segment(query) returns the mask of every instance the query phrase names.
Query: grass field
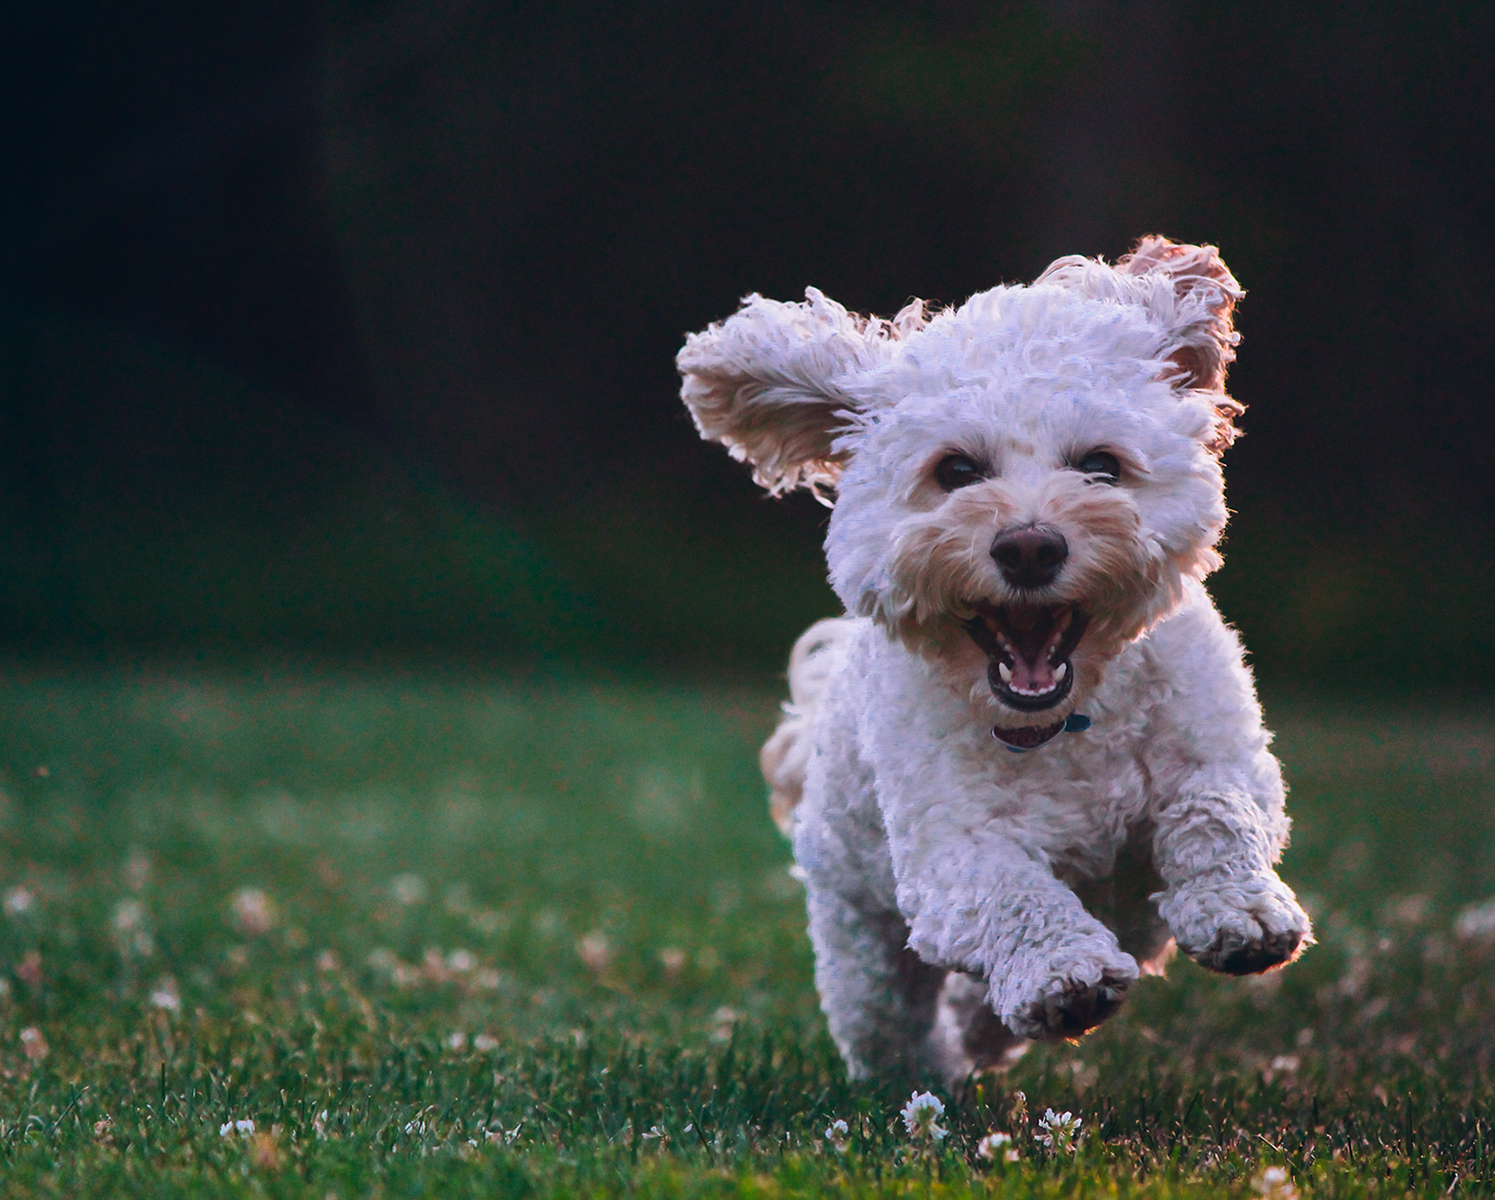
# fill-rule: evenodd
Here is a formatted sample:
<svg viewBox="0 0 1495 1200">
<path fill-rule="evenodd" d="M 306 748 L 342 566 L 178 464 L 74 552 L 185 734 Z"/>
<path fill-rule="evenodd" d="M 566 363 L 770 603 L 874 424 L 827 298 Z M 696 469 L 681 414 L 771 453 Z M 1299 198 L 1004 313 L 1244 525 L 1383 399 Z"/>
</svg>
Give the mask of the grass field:
<svg viewBox="0 0 1495 1200">
<path fill-rule="evenodd" d="M 11 666 L 0 687 L 0 1196 L 649 1196 L 944 1195 L 1200 1197 L 1470 1195 L 1495 1193 L 1492 1057 L 1495 1046 L 1495 923 L 1465 909 L 1495 892 L 1495 708 L 1370 709 L 1269 696 L 1293 790 L 1296 837 L 1284 870 L 1317 915 L 1320 943 L 1291 971 L 1259 981 L 1216 980 L 1184 962 L 1142 987 L 1121 1017 L 1080 1044 L 1034 1049 L 1010 1076 L 945 1100 L 949 1136 L 935 1149 L 912 1142 L 897 1116 L 908 1091 L 846 1083 L 815 1006 L 798 886 L 765 810 L 754 750 L 774 718 L 772 693 L 703 687 L 502 680 L 441 670 L 113 670 L 84 675 Z M 1045 1109 L 1070 1110 L 1083 1122 L 1077 1154 L 1047 1149 L 1036 1136 Z M 993 1129 L 1012 1134 L 1015 1163 L 980 1159 L 976 1141 Z M 834 1145 L 824 1132 L 838 1118 L 849 1132 Z"/>
</svg>

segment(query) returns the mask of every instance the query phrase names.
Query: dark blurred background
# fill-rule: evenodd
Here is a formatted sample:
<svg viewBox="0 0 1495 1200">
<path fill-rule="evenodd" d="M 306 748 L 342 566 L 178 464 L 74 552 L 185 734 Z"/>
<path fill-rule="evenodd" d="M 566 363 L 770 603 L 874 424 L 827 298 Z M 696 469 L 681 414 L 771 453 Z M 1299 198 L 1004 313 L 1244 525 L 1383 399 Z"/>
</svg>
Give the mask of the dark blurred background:
<svg viewBox="0 0 1495 1200">
<path fill-rule="evenodd" d="M 1490 674 L 1495 513 L 1495 408 L 1490 399 L 1495 6 L 1482 3 L 928 3 L 502 4 L 472 0 L 105 4 L 61 1 L 11 13 L 1 51 L 6 177 L 0 245 L 0 638 L 15 653 L 406 651 L 612 670 L 626 665 L 766 676 L 802 625 L 835 609 L 818 557 L 826 512 L 806 497 L 767 502 L 720 449 L 699 442 L 679 403 L 672 357 L 684 334 L 728 314 L 747 291 L 794 299 L 813 283 L 855 309 L 892 312 L 914 295 L 950 302 L 1074 252 L 1118 256 L 1144 231 L 1217 244 L 1248 291 L 1232 391 L 1250 407 L 1228 467 L 1236 519 L 1215 591 L 1269 679 L 1398 689 L 1479 685 Z"/>
</svg>

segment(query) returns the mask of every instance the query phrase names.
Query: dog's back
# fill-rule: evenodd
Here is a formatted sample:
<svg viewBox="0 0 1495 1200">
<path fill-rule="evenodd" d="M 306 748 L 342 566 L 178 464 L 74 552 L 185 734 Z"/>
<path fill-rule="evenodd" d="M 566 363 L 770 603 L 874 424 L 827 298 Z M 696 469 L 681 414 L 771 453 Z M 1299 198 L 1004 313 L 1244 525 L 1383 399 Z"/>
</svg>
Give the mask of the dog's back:
<svg viewBox="0 0 1495 1200">
<path fill-rule="evenodd" d="M 844 653 L 845 643 L 855 623 L 850 617 L 819 620 L 796 641 L 791 653 L 788 674 L 790 700 L 783 705 L 784 716 L 760 752 L 760 765 L 770 789 L 770 812 L 779 829 L 788 837 L 792 831 L 794 811 L 801 801 L 811 747 L 811 728 L 815 711 L 831 676 Z"/>
</svg>

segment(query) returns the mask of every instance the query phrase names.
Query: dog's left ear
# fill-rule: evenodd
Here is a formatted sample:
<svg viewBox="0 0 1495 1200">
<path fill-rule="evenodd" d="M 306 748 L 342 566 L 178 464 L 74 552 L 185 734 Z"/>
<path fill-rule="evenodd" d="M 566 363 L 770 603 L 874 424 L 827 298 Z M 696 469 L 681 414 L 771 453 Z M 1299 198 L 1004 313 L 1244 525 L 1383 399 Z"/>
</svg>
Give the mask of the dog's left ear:
<svg viewBox="0 0 1495 1200">
<path fill-rule="evenodd" d="M 722 442 L 734 457 L 753 464 L 755 481 L 776 495 L 804 485 L 814 489 L 834 486 L 849 454 L 835 445 L 837 434 L 848 426 L 861 404 L 847 389 L 857 377 L 882 362 L 894 341 L 922 321 L 922 306 L 916 315 L 912 306 L 892 322 L 859 317 L 811 287 L 802 303 L 785 303 L 750 294 L 735 315 L 688 338 L 676 361 L 683 378 L 682 396 L 702 437 Z"/>
<path fill-rule="evenodd" d="M 1234 305 L 1246 294 L 1212 246 L 1181 244 L 1159 235 L 1147 235 L 1113 266 L 1075 255 L 1054 261 L 1036 281 L 1072 288 L 1092 297 L 1143 305 L 1162 333 L 1159 356 L 1173 365 L 1167 380 L 1176 388 L 1208 393 L 1217 418 L 1205 444 L 1214 452 L 1224 451 L 1238 435 L 1232 420 L 1245 409 L 1224 391 L 1226 373 L 1240 338 L 1233 326 Z"/>
<path fill-rule="evenodd" d="M 1177 386 L 1223 393 L 1226 373 L 1240 338 L 1233 326 L 1233 306 L 1246 294 L 1213 247 L 1178 244 L 1162 236 L 1150 235 L 1141 238 L 1131 252 L 1117 261 L 1115 268 L 1120 274 L 1136 276 L 1165 275 L 1171 283 L 1171 305 L 1161 296 L 1150 305 L 1171 333 L 1166 357 L 1178 366 Z"/>
</svg>

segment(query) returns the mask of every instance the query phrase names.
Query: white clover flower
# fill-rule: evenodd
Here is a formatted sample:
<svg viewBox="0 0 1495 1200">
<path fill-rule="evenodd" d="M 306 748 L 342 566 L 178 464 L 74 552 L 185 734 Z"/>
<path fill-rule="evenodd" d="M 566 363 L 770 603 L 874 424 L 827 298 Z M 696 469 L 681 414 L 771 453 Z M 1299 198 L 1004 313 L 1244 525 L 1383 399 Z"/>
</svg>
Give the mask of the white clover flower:
<svg viewBox="0 0 1495 1200">
<path fill-rule="evenodd" d="M 7 893 L 4 900 L 4 908 L 6 913 L 13 916 L 23 914 L 32 909 L 35 903 L 35 898 L 32 892 L 24 886 L 18 886 Z"/>
<path fill-rule="evenodd" d="M 49 1045 L 42 1031 L 37 1026 L 31 1026 L 20 1030 L 19 1037 L 25 1056 L 33 1063 L 39 1063 L 49 1055 Z"/>
<path fill-rule="evenodd" d="M 1016 1162 L 1019 1156 L 1017 1149 L 1011 1145 L 1012 1137 L 1006 1132 L 992 1131 L 978 1141 L 976 1148 L 977 1155 L 981 1158 L 990 1161 L 997 1161 L 1000 1157 L 1003 1161 Z"/>
<path fill-rule="evenodd" d="M 241 934 L 251 937 L 262 936 L 273 928 L 277 915 L 275 904 L 263 889 L 245 887 L 235 892 L 230 903 L 232 922 Z"/>
<path fill-rule="evenodd" d="M 1287 1170 L 1280 1166 L 1271 1166 L 1266 1168 L 1252 1180 L 1252 1188 L 1267 1200 L 1298 1200 L 1299 1193 L 1293 1184 Z"/>
<path fill-rule="evenodd" d="M 391 894 L 396 903 L 402 907 L 409 907 L 425 902 L 429 894 L 426 882 L 419 876 L 412 873 L 404 873 L 392 878 L 389 886 Z"/>
<path fill-rule="evenodd" d="M 1082 1121 L 1070 1112 L 1055 1113 L 1054 1109 L 1048 1108 L 1039 1122 L 1039 1131 L 1036 1139 L 1053 1152 L 1074 1154 L 1081 1136 Z"/>
<path fill-rule="evenodd" d="M 947 1136 L 948 1131 L 935 1123 L 944 1111 L 944 1104 L 930 1092 L 912 1094 L 909 1101 L 900 1112 L 909 1136 L 913 1138 L 938 1142 Z"/>
<path fill-rule="evenodd" d="M 832 1121 L 827 1127 L 824 1133 L 824 1138 L 836 1151 L 843 1152 L 847 1149 L 847 1140 L 849 1136 L 849 1125 L 845 1120 L 839 1118 Z"/>
<path fill-rule="evenodd" d="M 613 956 L 613 949 L 606 936 L 601 930 L 593 930 L 577 941 L 576 950 L 586 968 L 594 974 L 603 974 L 611 963 Z"/>
<path fill-rule="evenodd" d="M 172 1013 L 180 1013 L 181 1001 L 174 980 L 164 977 L 150 994 L 150 1002 L 153 1007 L 165 1010 Z"/>
<path fill-rule="evenodd" d="M 149 926 L 148 915 L 144 906 L 138 899 L 126 899 L 119 902 L 114 909 L 111 922 L 111 936 L 120 954 L 127 956 L 134 955 L 149 957 L 154 953 L 154 945 Z"/>
<path fill-rule="evenodd" d="M 511 1129 L 505 1129 L 501 1126 L 495 1129 L 489 1129 L 484 1131 L 485 1140 L 490 1144 L 512 1145 L 517 1139 L 522 1127 L 522 1122 Z"/>
<path fill-rule="evenodd" d="M 312 1122 L 312 1126 L 316 1137 L 320 1140 L 327 1138 L 326 1127 L 329 1115 L 327 1110 L 323 1109 L 315 1115 Z"/>
<path fill-rule="evenodd" d="M 220 1137 L 229 1137 L 234 1135 L 247 1136 L 254 1134 L 256 1130 L 255 1122 L 251 1119 L 229 1120 L 221 1125 L 219 1131 Z"/>
<path fill-rule="evenodd" d="M 1495 936 L 1495 898 L 1468 906 L 1461 910 L 1456 920 L 1455 929 L 1456 936 L 1463 940 L 1488 940 Z"/>
</svg>

